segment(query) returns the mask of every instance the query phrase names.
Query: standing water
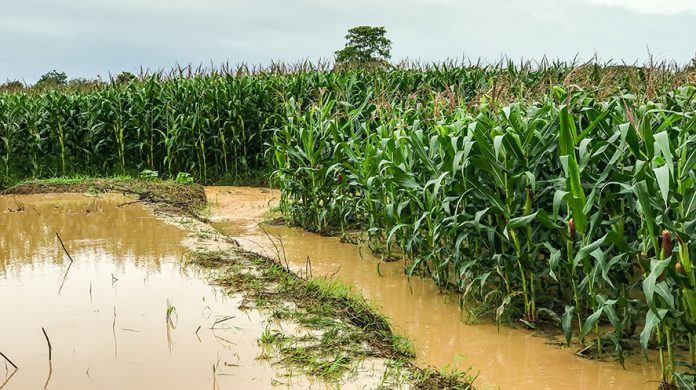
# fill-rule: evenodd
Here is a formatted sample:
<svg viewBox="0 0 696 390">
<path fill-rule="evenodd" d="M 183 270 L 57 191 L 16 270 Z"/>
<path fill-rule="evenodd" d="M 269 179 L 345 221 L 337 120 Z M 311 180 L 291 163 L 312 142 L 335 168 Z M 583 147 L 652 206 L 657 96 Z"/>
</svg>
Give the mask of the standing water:
<svg viewBox="0 0 696 390">
<path fill-rule="evenodd" d="M 498 386 L 502 389 L 656 389 L 660 376 L 659 365 L 655 362 L 647 363 L 640 357 L 627 358 L 625 371 L 617 362 L 592 361 L 576 356 L 571 348 L 561 348 L 548 344 L 545 338 L 533 336 L 531 332 L 488 323 L 467 324 L 462 321 L 462 314 L 456 306 L 429 281 L 416 278 L 409 280 L 404 276 L 402 262 L 382 263 L 377 270 L 378 259 L 356 245 L 341 243 L 338 238 L 324 237 L 295 228 L 280 226 L 268 226 L 261 229 L 258 224 L 278 198 L 278 192 L 265 189 L 233 187 L 209 187 L 206 191 L 209 202 L 213 205 L 213 218 L 218 220 L 219 227 L 235 237 L 244 248 L 274 257 L 278 252 L 267 236 L 277 236 L 276 243 L 291 265 L 304 270 L 309 257 L 314 275 L 334 275 L 340 280 L 353 286 L 378 306 L 415 345 L 418 363 L 424 366 L 472 368 L 471 374 L 479 373 L 476 385 Z"/>
<path fill-rule="evenodd" d="M 257 359 L 260 352 L 257 342 L 263 328 L 263 319 L 258 312 L 238 310 L 241 298 L 229 297 L 210 285 L 193 269 L 184 267 L 182 261 L 187 251 L 180 243 L 186 234 L 178 228 L 160 221 L 139 204 L 131 204 L 133 199 L 110 196 L 97 199 L 80 195 L 53 194 L 16 197 L 0 196 L 0 351 L 17 366 L 17 371 L 0 355 L 0 389 L 233 389 L 274 389 L 276 372 L 266 363 Z M 66 255 L 56 234 L 60 235 L 73 262 Z M 48 341 L 51 345 L 50 360 Z"/>
</svg>

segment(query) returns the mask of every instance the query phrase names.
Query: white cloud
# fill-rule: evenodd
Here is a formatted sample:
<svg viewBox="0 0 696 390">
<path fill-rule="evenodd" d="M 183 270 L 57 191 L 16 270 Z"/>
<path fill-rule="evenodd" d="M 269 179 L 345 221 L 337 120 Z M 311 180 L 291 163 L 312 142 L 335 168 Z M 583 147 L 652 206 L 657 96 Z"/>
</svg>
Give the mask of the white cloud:
<svg viewBox="0 0 696 390">
<path fill-rule="evenodd" d="M 633 11 L 649 14 L 675 14 L 687 12 L 696 13 L 696 0 L 583 0 L 591 4 L 626 8 Z"/>
</svg>

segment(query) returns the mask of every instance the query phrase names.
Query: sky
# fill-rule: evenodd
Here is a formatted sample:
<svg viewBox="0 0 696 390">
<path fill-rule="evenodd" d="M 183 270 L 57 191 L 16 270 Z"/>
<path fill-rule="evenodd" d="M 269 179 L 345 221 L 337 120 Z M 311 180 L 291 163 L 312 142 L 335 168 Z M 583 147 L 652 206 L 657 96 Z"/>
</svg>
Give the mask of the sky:
<svg viewBox="0 0 696 390">
<path fill-rule="evenodd" d="M 122 71 L 169 68 L 177 64 L 205 64 L 235 63 L 267 64 L 273 61 L 294 62 L 304 60 L 332 59 L 334 51 L 344 47 L 346 30 L 357 25 L 384 26 L 392 43 L 392 60 L 410 59 L 428 62 L 465 58 L 494 62 L 504 55 L 514 59 L 539 59 L 544 55 L 553 59 L 591 59 L 596 53 L 601 59 L 643 63 L 650 53 L 656 60 L 675 61 L 683 65 L 696 56 L 696 0 L 322 0 L 4 0 L 0 14 L 0 81 L 20 79 L 32 84 L 43 74 L 53 69 L 66 72 L 70 78 L 104 78 Z"/>
</svg>

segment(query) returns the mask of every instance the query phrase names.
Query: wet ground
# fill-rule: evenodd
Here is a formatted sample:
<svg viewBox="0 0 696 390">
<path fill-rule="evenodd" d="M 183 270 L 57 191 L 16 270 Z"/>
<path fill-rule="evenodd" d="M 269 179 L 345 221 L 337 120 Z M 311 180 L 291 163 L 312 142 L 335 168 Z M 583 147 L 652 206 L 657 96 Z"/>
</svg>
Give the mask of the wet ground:
<svg viewBox="0 0 696 390">
<path fill-rule="evenodd" d="M 180 244 L 187 232 L 157 219 L 140 204 L 123 205 L 133 199 L 113 196 L 98 199 L 74 194 L 48 195 L 0 196 L 0 350 L 20 368 L 16 371 L 0 357 L 0 388 L 5 389 L 165 389 L 237 388 L 252 389 L 275 388 L 277 373 L 267 362 L 257 359 L 260 351 L 257 341 L 263 328 L 264 318 L 252 310 L 242 311 L 237 309 L 240 297 L 226 297 L 219 289 L 210 286 L 194 267 L 183 267 L 183 259 L 189 251 Z M 72 265 L 55 234 L 60 235 L 73 260 Z M 51 361 L 44 328 L 52 346 Z"/>
<path fill-rule="evenodd" d="M 343 243 L 337 238 L 318 236 L 299 229 L 282 226 L 259 226 L 273 204 L 277 203 L 278 192 L 266 189 L 234 187 L 209 187 L 205 190 L 212 207 L 212 217 L 217 227 L 235 237 L 242 247 L 273 257 L 280 255 L 295 269 L 306 273 L 309 257 L 313 276 L 325 275 L 336 278 L 353 286 L 381 309 L 406 336 L 415 343 L 418 364 L 441 367 L 452 366 L 464 369 L 471 366 L 474 373 L 479 373 L 476 383 L 479 387 L 498 387 L 507 389 L 656 389 L 660 375 L 657 362 L 647 363 L 640 357 L 627 358 L 625 371 L 617 362 L 592 361 L 575 356 L 573 348 L 561 348 L 549 344 L 547 338 L 533 335 L 530 331 L 496 326 L 490 323 L 466 324 L 459 309 L 428 280 L 413 279 L 409 282 L 403 273 L 403 266 L 400 262 L 380 264 L 380 275 L 377 271 L 378 260 L 365 248 Z"/>
</svg>

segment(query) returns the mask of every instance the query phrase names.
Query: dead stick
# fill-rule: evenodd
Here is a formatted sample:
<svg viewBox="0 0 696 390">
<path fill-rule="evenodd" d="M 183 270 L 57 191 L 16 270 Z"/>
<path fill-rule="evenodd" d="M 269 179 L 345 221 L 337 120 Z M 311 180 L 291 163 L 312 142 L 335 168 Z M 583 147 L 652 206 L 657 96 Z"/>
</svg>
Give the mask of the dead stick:
<svg viewBox="0 0 696 390">
<path fill-rule="evenodd" d="M 49 350 L 49 361 L 53 360 L 52 359 L 52 346 L 48 336 L 43 326 L 42 329 L 42 330 L 47 342 Z"/>
<path fill-rule="evenodd" d="M 9 383 L 13 376 L 17 373 L 18 369 L 14 368 L 16 369 L 6 378 L 4 382 L 0 384 L 0 390 L 2 390 L 8 382 Z"/>
<path fill-rule="evenodd" d="M 56 231 L 56 236 L 60 242 L 62 247 L 64 251 L 70 260 L 72 264 L 73 260 L 73 259 L 67 250 L 63 242 L 63 241 L 58 233 Z"/>
<path fill-rule="evenodd" d="M 18 369 L 18 368 L 6 355 L 1 352 L 0 351 L 0 356 L 1 356 L 8 362 L 16 369 Z"/>
<path fill-rule="evenodd" d="M 74 261 L 73 259 L 67 250 L 59 234 L 56 231 L 56 236 L 60 242 L 63 249 L 66 254 L 70 260 L 70 262 L 67 268 L 65 273 L 61 284 L 58 291 L 59 296 L 61 292 L 71 267 Z"/>
</svg>

